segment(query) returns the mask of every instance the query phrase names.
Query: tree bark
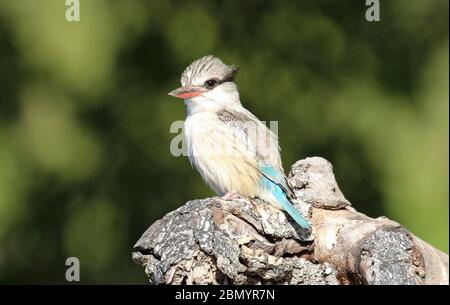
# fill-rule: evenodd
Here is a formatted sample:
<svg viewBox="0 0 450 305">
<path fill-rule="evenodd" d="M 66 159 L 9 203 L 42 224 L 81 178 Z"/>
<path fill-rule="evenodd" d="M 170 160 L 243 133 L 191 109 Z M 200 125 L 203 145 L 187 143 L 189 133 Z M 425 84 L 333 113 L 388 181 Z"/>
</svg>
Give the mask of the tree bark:
<svg viewBox="0 0 450 305">
<path fill-rule="evenodd" d="M 449 284 L 448 256 L 415 236 L 399 224 L 384 217 L 374 219 L 356 211 L 342 194 L 336 182 L 330 163 L 322 158 L 314 157 L 295 162 L 289 174 L 289 182 L 298 198 L 295 205 L 309 220 L 312 226 L 311 232 L 302 231 L 285 213 L 277 210 L 261 200 L 241 198 L 229 201 L 217 197 L 190 201 L 156 221 L 142 236 L 136 244 L 132 259 L 144 268 L 151 284 L 445 284 Z"/>
</svg>

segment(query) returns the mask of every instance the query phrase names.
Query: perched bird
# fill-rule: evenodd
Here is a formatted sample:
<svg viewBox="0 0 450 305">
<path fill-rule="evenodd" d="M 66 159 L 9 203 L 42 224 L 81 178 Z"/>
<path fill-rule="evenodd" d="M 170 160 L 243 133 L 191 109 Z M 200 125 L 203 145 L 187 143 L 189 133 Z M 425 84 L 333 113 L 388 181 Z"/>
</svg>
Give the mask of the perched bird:
<svg viewBox="0 0 450 305">
<path fill-rule="evenodd" d="M 219 195 L 227 199 L 233 198 L 239 195 L 250 198 L 259 198 L 269 203 L 277 209 L 284 210 L 304 229 L 310 229 L 309 224 L 295 208 L 292 203 L 296 196 L 288 184 L 282 165 L 277 136 L 272 132 L 250 112 L 242 106 L 237 87 L 233 80 L 239 68 L 225 64 L 220 58 L 209 55 L 192 62 L 181 75 L 181 87 L 169 93 L 169 95 L 183 99 L 187 107 L 187 117 L 184 124 L 184 133 L 187 145 L 188 156 L 193 167 L 197 169 L 206 183 Z"/>
</svg>

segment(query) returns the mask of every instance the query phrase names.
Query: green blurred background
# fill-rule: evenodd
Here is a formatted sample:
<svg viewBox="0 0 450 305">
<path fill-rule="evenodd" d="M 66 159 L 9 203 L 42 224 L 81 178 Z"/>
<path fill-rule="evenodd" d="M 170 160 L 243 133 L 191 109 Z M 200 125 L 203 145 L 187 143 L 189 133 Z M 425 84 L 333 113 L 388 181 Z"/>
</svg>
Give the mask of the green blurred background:
<svg viewBox="0 0 450 305">
<path fill-rule="evenodd" d="M 283 162 L 287 171 L 296 160 L 310 156 L 321 156 L 331 161 L 343 193 L 357 209 L 373 217 L 385 215 L 403 224 L 415 234 L 448 254 L 449 170 L 448 132 L 449 122 L 448 0 L 403 0 L 381 1 L 381 22 L 367 22 L 365 1 L 259 1 L 199 1 L 81 0 L 81 21 L 70 23 L 65 20 L 65 0 L 0 0 L 0 283 L 65 283 L 66 258 L 73 255 L 81 260 L 81 283 L 147 283 L 143 270 L 131 261 L 132 245 L 152 222 L 191 199 L 213 196 L 185 157 L 172 157 L 169 147 L 174 135 L 168 131 L 173 121 L 185 119 L 184 104 L 166 95 L 178 85 L 180 74 L 189 63 L 205 54 L 214 54 L 241 68 L 237 80 L 243 104 L 262 120 L 278 120 Z"/>
</svg>

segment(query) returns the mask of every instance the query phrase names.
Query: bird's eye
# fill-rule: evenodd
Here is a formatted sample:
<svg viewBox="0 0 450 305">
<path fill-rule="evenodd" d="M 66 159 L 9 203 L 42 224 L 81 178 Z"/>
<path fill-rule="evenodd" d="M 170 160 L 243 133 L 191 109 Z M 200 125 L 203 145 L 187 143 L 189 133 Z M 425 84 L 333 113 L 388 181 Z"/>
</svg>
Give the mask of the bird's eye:
<svg viewBox="0 0 450 305">
<path fill-rule="evenodd" d="M 207 80 L 205 83 L 205 86 L 209 89 L 211 89 L 215 87 L 217 85 L 218 81 L 214 79 L 209 79 L 211 80 Z"/>
</svg>

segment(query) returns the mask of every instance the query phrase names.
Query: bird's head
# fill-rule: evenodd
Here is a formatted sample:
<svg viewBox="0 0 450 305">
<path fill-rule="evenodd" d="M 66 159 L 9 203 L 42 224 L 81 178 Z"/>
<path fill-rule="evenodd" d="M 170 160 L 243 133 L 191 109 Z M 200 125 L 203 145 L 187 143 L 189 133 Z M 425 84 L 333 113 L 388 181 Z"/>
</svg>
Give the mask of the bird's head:
<svg viewBox="0 0 450 305">
<path fill-rule="evenodd" d="M 236 104 L 240 105 L 239 96 L 236 84 L 234 82 L 234 78 L 238 70 L 238 67 L 227 65 L 220 59 L 211 55 L 207 55 L 190 64 L 184 71 L 181 76 L 181 81 L 182 87 L 176 89 L 168 94 L 178 98 L 184 99 L 187 105 L 190 110 L 197 110 L 212 109 L 226 105 Z"/>
</svg>

